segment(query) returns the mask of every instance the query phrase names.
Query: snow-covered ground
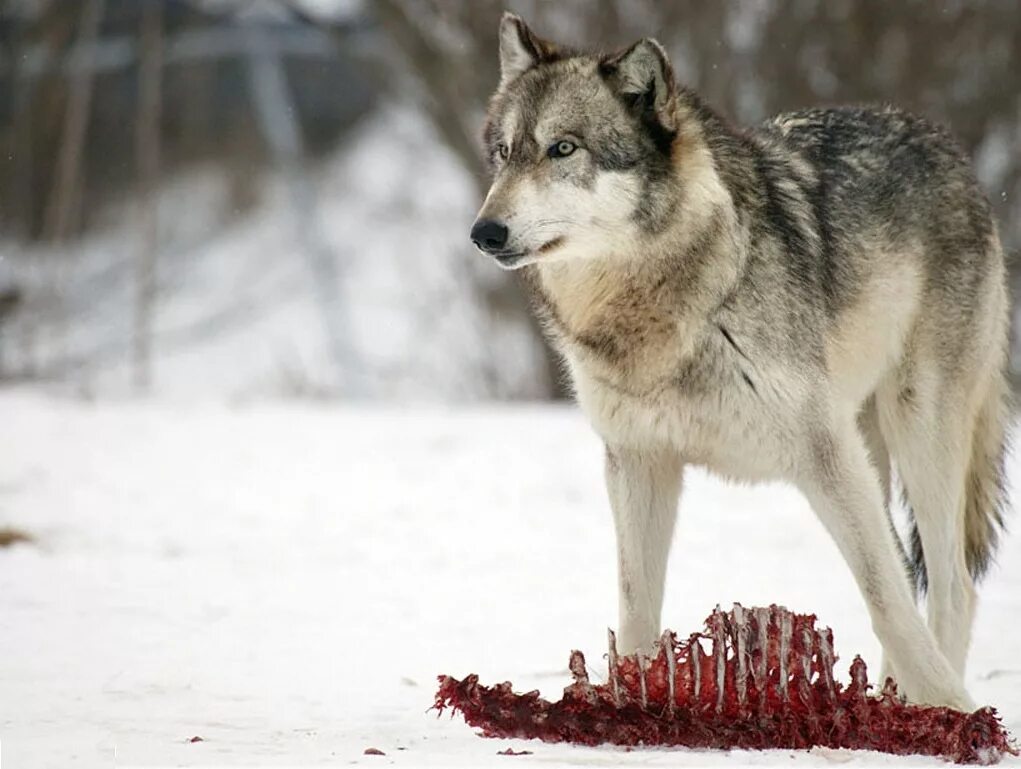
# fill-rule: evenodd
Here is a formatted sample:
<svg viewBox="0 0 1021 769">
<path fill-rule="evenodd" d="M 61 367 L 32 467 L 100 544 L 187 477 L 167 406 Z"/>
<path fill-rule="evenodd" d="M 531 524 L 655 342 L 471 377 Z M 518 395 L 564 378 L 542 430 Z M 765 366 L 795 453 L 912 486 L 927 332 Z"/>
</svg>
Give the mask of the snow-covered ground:
<svg viewBox="0 0 1021 769">
<path fill-rule="evenodd" d="M 601 488 L 601 450 L 579 414 L 567 407 L 408 410 L 252 402 L 242 407 L 161 403 L 84 403 L 25 393 L 0 393 L 0 526 L 18 526 L 36 537 L 36 544 L 0 549 L 0 735 L 4 767 L 337 765 L 522 766 L 649 766 L 765 763 L 802 766 L 841 763 L 938 766 L 941 761 L 825 751 L 711 754 L 687 751 L 595 749 L 479 739 L 463 722 L 428 713 L 437 674 L 478 672 L 485 682 L 510 681 L 555 697 L 566 683 L 568 650 L 582 648 L 598 670 L 607 626 L 615 622 L 614 551 L 609 513 Z M 816 614 L 835 631 L 843 678 L 852 654 L 860 651 L 875 670 L 879 655 L 861 601 L 834 547 L 797 493 L 783 487 L 736 488 L 690 472 L 671 565 L 665 619 L 682 633 L 694 630 L 715 604 L 780 602 Z M 1007 537 L 997 567 L 984 584 L 968 678 L 975 699 L 998 706 L 1011 730 L 1021 734 L 1021 536 Z M 534 753 L 514 758 L 496 755 L 508 746 Z M 363 755 L 372 746 L 386 756 Z"/>
</svg>

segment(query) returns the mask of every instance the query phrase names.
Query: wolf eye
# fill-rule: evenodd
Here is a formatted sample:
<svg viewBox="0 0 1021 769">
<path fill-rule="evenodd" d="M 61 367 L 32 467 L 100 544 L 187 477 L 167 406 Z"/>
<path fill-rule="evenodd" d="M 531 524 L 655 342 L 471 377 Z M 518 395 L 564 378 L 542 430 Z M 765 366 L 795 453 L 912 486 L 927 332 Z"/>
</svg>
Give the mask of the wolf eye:
<svg viewBox="0 0 1021 769">
<path fill-rule="evenodd" d="M 506 160 L 509 156 L 509 146 L 502 142 L 497 145 L 495 154 L 502 160 Z"/>
<path fill-rule="evenodd" d="M 566 140 L 561 140 L 549 146 L 548 153 L 549 158 L 561 158 L 569 156 L 577 149 L 577 145 L 570 141 Z"/>
</svg>

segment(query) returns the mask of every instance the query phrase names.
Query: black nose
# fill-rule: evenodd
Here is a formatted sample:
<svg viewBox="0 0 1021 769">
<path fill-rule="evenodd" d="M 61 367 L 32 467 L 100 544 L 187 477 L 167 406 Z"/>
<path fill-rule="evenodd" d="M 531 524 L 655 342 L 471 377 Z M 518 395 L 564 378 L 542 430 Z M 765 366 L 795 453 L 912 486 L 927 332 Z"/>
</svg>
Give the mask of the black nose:
<svg viewBox="0 0 1021 769">
<path fill-rule="evenodd" d="M 502 250 L 506 246 L 509 232 L 507 227 L 498 221 L 487 219 L 475 221 L 470 234 L 471 240 L 482 250 L 490 252 Z"/>
</svg>

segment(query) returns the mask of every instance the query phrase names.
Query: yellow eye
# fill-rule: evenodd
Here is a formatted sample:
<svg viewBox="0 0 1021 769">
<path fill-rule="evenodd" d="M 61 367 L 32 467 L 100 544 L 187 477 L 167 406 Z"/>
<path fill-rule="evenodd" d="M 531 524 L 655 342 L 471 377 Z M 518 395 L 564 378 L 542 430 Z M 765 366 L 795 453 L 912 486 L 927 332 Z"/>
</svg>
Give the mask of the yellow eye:
<svg viewBox="0 0 1021 769">
<path fill-rule="evenodd" d="M 549 146 L 548 153 L 549 158 L 561 158 L 569 156 L 577 149 L 577 145 L 570 141 L 566 140 L 561 140 Z"/>
</svg>

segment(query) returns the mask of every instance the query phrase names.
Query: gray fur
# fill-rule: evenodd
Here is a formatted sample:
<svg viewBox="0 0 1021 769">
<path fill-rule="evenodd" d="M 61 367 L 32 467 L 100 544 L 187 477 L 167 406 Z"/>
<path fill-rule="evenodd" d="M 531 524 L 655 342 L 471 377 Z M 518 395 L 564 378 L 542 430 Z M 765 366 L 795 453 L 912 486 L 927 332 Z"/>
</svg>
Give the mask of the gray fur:
<svg viewBox="0 0 1021 769">
<path fill-rule="evenodd" d="M 1007 309 L 1003 256 L 990 209 L 962 152 L 945 129 L 891 107 L 803 110 L 746 130 L 731 126 L 691 91 L 677 86 L 662 47 L 650 40 L 611 55 L 578 54 L 541 40 L 510 15 L 503 26 L 521 32 L 535 63 L 502 82 L 491 103 L 485 133 L 495 180 L 480 215 L 507 225 L 510 239 L 496 258 L 520 270 L 554 346 L 562 355 L 581 405 L 606 444 L 608 481 L 620 545 L 622 646 L 648 646 L 658 630 L 665 553 L 640 532 L 671 532 L 680 466 L 696 463 L 735 480 L 785 479 L 801 488 L 834 538 L 861 587 L 892 671 L 913 699 L 968 708 L 962 677 L 974 602 L 973 580 L 987 569 L 1002 521 L 1002 468 L 1007 411 L 1004 373 Z M 916 575 L 929 574 L 929 630 L 915 611 L 899 543 L 887 521 L 891 459 L 906 487 L 919 532 L 913 558 Z M 556 154 L 565 138 L 578 146 L 568 157 Z"/>
</svg>

